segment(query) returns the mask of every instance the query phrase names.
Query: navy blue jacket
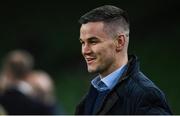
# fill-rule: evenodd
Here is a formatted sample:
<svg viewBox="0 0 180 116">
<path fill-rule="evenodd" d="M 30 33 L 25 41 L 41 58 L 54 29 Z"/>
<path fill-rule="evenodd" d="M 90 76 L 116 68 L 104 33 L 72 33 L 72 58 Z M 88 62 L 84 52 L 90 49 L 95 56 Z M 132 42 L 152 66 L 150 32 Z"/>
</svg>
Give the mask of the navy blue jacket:
<svg viewBox="0 0 180 116">
<path fill-rule="evenodd" d="M 101 115 L 107 114 L 112 115 L 119 114 L 117 115 L 124 114 L 134 114 L 138 115 L 141 114 L 145 115 L 162 114 L 172 114 L 172 113 L 167 103 L 164 93 L 150 80 L 140 71 L 139 67 L 139 63 L 136 56 L 129 56 L 128 68 L 120 79 L 118 83 L 108 95 L 103 99 L 102 103 L 96 110 L 92 112 L 88 112 L 92 105 L 96 98 L 93 93 L 95 92 L 93 86 L 90 87 L 90 90 L 80 103 L 76 108 L 76 110 L 75 114 L 103 114 Z"/>
</svg>

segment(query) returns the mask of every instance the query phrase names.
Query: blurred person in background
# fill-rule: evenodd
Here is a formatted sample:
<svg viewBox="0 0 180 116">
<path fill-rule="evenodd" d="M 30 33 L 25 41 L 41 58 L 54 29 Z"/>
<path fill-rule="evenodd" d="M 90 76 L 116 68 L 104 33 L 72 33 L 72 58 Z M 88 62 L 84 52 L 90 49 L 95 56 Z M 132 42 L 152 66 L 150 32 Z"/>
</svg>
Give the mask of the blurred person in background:
<svg viewBox="0 0 180 116">
<path fill-rule="evenodd" d="M 81 25 L 80 32 L 80 41 L 82 45 L 82 54 L 85 59 L 87 64 L 88 72 L 92 73 L 96 73 L 99 75 L 91 81 L 91 86 L 89 91 L 77 107 L 75 114 L 93 114 L 95 115 L 100 114 L 102 115 L 107 114 L 111 115 L 115 114 L 117 115 L 124 114 L 132 114 L 137 115 L 142 114 L 146 115 L 159 114 L 172 114 L 172 113 L 167 103 L 164 93 L 149 79 L 140 71 L 139 62 L 137 56 L 133 55 L 128 55 L 128 49 L 130 26 L 128 17 L 125 11 L 117 7 L 110 5 L 106 5 L 94 9 L 87 13 L 82 16 L 79 21 Z"/>
<path fill-rule="evenodd" d="M 54 108 L 51 109 L 54 109 L 55 114 L 64 114 L 64 112 L 62 108 L 62 106 L 59 106 L 61 105 L 57 103 L 55 92 L 55 88 L 54 83 L 50 75 L 46 72 L 42 70 L 35 70 L 33 71 L 27 76 L 26 81 L 28 83 L 32 86 L 33 90 L 33 94 L 32 96 L 45 104 L 50 106 Z"/>
<path fill-rule="evenodd" d="M 0 76 L 0 86 L 1 92 L 5 91 L 5 90 L 10 88 L 18 83 L 22 78 L 27 76 L 29 72 L 33 69 L 34 63 L 34 61 L 33 56 L 26 51 L 22 50 L 16 50 L 9 52 L 5 58 L 4 58 L 2 62 L 2 66 Z"/>
<path fill-rule="evenodd" d="M 38 99 L 47 104 L 51 104 L 51 103 L 55 102 L 54 88 L 55 90 L 53 80 L 51 78 L 49 74 L 44 71 L 40 70 L 38 70 L 34 71 L 36 70 L 32 71 L 31 74 L 30 72 L 26 79 L 26 83 L 27 82 L 32 86 L 33 90 L 34 91 L 32 96 L 36 97 Z"/>
<path fill-rule="evenodd" d="M 54 109 L 51 107 L 38 100 L 33 98 L 33 88 L 30 84 L 26 82 L 26 77 L 29 75 L 33 68 L 34 62 L 33 56 L 29 53 L 27 51 L 21 50 L 14 50 L 7 54 L 3 61 L 3 65 L 1 75 L 2 75 L 1 79 L 5 81 L 3 81 L 4 83 L 2 89 L 3 91 L 1 95 L 0 102 L 0 103 L 6 112 L 6 113 L 10 115 L 14 115 L 19 114 L 17 115 L 24 114 L 54 114 Z"/>
</svg>

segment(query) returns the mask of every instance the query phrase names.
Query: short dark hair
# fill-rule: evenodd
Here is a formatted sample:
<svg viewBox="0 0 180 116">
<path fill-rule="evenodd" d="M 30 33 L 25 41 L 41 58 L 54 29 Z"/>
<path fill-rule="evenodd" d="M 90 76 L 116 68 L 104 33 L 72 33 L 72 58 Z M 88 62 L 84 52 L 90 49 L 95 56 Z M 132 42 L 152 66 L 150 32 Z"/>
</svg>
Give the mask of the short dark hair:
<svg viewBox="0 0 180 116">
<path fill-rule="evenodd" d="M 110 24 L 109 26 L 113 24 L 114 24 L 111 29 L 116 25 L 119 26 L 125 30 L 129 32 L 129 20 L 127 12 L 122 9 L 115 6 L 109 5 L 103 5 L 105 6 L 101 6 L 92 10 L 88 12 L 82 16 L 80 17 L 79 22 L 81 24 L 85 24 L 89 22 L 96 22 L 101 21 L 105 23 L 106 24 Z M 113 31 L 115 31 L 114 29 Z"/>
<path fill-rule="evenodd" d="M 115 6 L 109 5 L 106 5 L 99 7 L 92 10 L 88 12 L 82 16 L 80 17 L 79 22 L 80 24 L 84 24 L 90 22 L 94 22 L 101 21 L 108 22 L 115 19 L 119 19 L 123 18 L 128 24 L 129 22 L 128 16 L 127 12 L 122 9 L 119 8 Z"/>
</svg>

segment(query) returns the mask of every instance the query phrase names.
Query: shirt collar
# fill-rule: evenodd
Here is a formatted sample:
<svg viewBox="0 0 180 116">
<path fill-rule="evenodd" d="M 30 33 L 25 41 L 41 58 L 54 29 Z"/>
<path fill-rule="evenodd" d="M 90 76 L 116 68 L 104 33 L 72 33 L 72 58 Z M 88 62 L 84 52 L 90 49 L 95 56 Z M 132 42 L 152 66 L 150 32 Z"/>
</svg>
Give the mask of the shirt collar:
<svg viewBox="0 0 180 116">
<path fill-rule="evenodd" d="M 103 82 L 101 80 L 100 76 L 98 76 L 94 78 L 91 82 L 91 83 L 93 86 L 95 88 L 99 91 L 104 91 L 108 89 L 108 86 Z M 103 83 L 103 87 L 102 85 Z M 101 83 L 101 84 L 100 85 L 100 83 Z"/>
<path fill-rule="evenodd" d="M 126 67 L 126 65 L 124 65 L 122 66 L 110 74 L 105 77 L 101 79 L 100 76 L 100 75 L 94 78 L 91 82 L 91 83 L 96 89 L 100 91 L 104 91 L 110 89 L 108 90 L 112 90 L 114 86 L 115 86 L 122 75 Z M 102 87 L 98 85 L 100 82 L 101 80 L 104 84 L 104 86 Z"/>
</svg>

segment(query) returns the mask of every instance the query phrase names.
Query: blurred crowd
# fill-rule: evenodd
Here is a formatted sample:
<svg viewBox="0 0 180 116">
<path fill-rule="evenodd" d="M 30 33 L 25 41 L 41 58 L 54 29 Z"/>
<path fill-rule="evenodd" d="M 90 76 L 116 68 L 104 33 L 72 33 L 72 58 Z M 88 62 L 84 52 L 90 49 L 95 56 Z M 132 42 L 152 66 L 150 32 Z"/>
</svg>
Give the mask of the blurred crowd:
<svg viewBox="0 0 180 116">
<path fill-rule="evenodd" d="M 62 114 L 64 113 L 61 106 L 60 105 L 57 101 L 55 94 L 55 88 L 53 80 L 49 74 L 46 71 L 42 70 L 35 70 L 34 67 L 34 59 L 32 55 L 28 52 L 24 50 L 15 50 L 10 52 L 4 57 L 2 61 L 2 65 L 0 75 L 0 116 L 1 114 L 8 115 L 18 115 L 22 114 L 27 115 L 34 115 L 32 114 L 41 115 L 51 115 Z"/>
</svg>

